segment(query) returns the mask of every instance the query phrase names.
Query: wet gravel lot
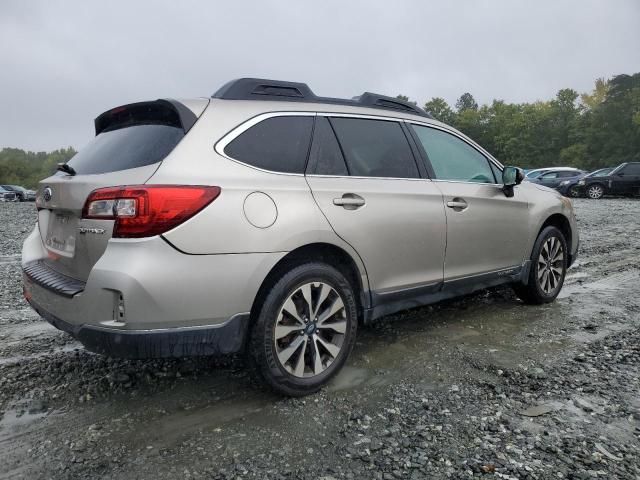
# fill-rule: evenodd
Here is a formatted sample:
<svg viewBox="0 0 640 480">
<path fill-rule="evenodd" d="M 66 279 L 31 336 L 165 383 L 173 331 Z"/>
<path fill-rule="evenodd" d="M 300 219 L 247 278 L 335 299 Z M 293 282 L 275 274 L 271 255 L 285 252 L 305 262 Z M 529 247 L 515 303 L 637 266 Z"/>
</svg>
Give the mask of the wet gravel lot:
<svg viewBox="0 0 640 480">
<path fill-rule="evenodd" d="M 253 384 L 238 358 L 137 361 L 110 359 L 89 353 L 69 337 L 43 322 L 22 300 L 19 257 L 22 241 L 35 223 L 34 204 L 0 203 L 0 478 L 138 478 L 383 479 L 464 478 L 543 479 L 640 478 L 640 199 L 608 199 L 599 201 L 575 200 L 581 238 L 580 258 L 569 273 L 559 299 L 551 305 L 530 307 L 519 303 L 508 288 L 498 288 L 457 300 L 388 317 L 374 326 L 360 329 L 358 343 L 346 368 L 325 391 L 303 399 L 281 399 Z"/>
</svg>

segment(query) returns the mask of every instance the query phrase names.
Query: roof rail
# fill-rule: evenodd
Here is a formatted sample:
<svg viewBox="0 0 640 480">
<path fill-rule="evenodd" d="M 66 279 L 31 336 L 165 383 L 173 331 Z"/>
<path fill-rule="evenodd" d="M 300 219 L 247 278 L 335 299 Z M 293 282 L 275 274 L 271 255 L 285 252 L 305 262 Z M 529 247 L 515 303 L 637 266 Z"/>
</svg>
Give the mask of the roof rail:
<svg viewBox="0 0 640 480">
<path fill-rule="evenodd" d="M 215 92 L 212 96 L 214 98 L 232 100 L 256 100 L 289 101 L 320 103 L 388 109 L 405 112 L 429 118 L 434 118 L 418 106 L 392 97 L 366 92 L 359 96 L 352 99 L 343 99 L 327 97 L 321 97 L 314 94 L 307 84 L 295 82 L 250 78 L 242 78 L 228 82 Z"/>
</svg>

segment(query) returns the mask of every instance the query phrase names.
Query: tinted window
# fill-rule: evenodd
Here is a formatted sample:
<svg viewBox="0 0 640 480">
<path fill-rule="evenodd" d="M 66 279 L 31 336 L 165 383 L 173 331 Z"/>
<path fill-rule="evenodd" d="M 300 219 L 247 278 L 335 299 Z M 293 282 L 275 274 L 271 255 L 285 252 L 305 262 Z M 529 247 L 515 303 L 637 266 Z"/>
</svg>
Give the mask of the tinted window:
<svg viewBox="0 0 640 480">
<path fill-rule="evenodd" d="M 574 171 L 562 171 L 558 172 L 558 178 L 565 178 L 574 177 L 579 175 L 583 172 L 572 170 Z"/>
<path fill-rule="evenodd" d="M 266 119 L 246 130 L 225 147 L 225 153 L 232 158 L 256 167 L 272 171 L 291 173 L 304 173 L 309 147 L 313 122 L 313 118 L 308 116 L 280 116 Z"/>
<path fill-rule="evenodd" d="M 559 174 L 559 173 L 555 171 L 553 172 L 547 173 L 543 175 L 542 174 L 539 178 L 543 180 L 546 180 L 558 178 Z"/>
<path fill-rule="evenodd" d="M 640 164 L 630 164 L 626 166 L 625 166 L 623 170 L 621 171 L 626 175 L 640 175 Z"/>
<path fill-rule="evenodd" d="M 412 125 L 427 154 L 437 179 L 484 183 L 496 183 L 492 170 L 486 157 L 465 142 L 446 132 L 434 128 Z"/>
<path fill-rule="evenodd" d="M 526 177 L 531 179 L 536 178 L 546 172 L 544 171 L 534 171 L 526 174 Z"/>
<path fill-rule="evenodd" d="M 331 122 L 342 148 L 350 175 L 355 176 L 401 178 L 419 178 L 418 170 L 407 139 L 399 123 L 391 121 L 385 121 L 351 118 L 332 118 Z"/>
<path fill-rule="evenodd" d="M 67 163 L 75 169 L 78 174 L 97 174 L 134 168 L 152 164 L 163 160 L 173 149 L 183 137 L 184 133 L 182 129 L 174 126 L 145 124 L 146 125 L 136 125 L 103 132 L 98 135 Z"/>
<path fill-rule="evenodd" d="M 311 173 L 321 175 L 325 175 L 348 176 L 348 171 L 344 159 L 330 123 L 325 117 L 317 117 L 313 135 L 310 157 Z"/>
</svg>

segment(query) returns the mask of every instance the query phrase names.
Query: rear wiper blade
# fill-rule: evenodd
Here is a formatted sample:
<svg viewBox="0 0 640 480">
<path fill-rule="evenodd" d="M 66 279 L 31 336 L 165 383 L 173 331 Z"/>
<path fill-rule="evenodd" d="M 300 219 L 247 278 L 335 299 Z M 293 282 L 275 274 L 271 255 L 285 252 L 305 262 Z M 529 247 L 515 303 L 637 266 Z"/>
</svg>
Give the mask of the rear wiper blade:
<svg viewBox="0 0 640 480">
<path fill-rule="evenodd" d="M 56 170 L 64 172 L 72 176 L 76 175 L 76 171 L 69 165 L 65 163 L 58 163 L 57 166 Z"/>
</svg>

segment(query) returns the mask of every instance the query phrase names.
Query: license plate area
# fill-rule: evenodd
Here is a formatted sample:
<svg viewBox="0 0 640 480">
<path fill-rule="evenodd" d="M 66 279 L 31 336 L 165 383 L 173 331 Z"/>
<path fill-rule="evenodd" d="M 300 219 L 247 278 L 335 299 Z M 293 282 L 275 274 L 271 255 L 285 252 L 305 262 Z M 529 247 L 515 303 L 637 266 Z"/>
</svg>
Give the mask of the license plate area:
<svg viewBox="0 0 640 480">
<path fill-rule="evenodd" d="M 45 241 L 46 247 L 50 250 L 60 255 L 67 257 L 73 257 L 75 250 L 77 219 L 71 213 L 61 212 L 51 212 L 49 219 L 49 223 L 47 231 L 47 237 Z"/>
</svg>

